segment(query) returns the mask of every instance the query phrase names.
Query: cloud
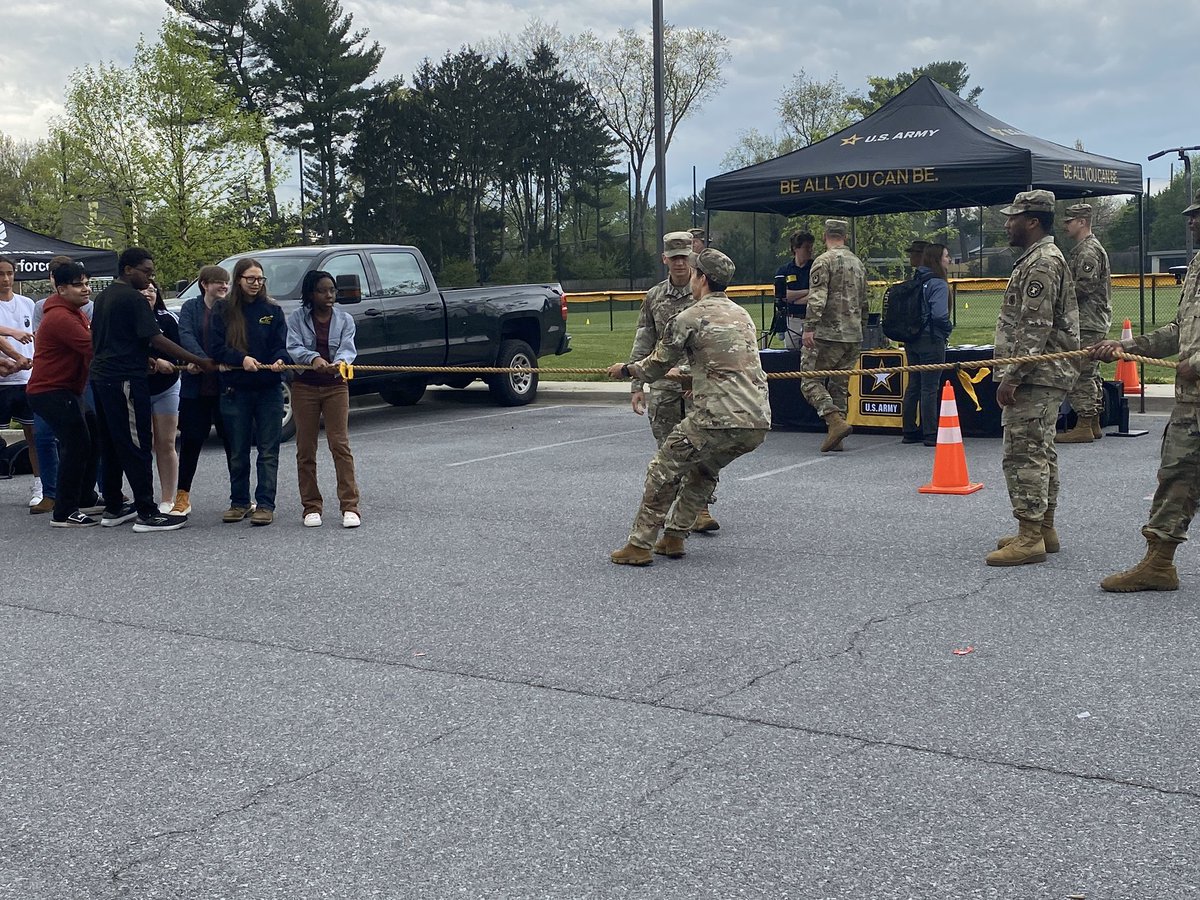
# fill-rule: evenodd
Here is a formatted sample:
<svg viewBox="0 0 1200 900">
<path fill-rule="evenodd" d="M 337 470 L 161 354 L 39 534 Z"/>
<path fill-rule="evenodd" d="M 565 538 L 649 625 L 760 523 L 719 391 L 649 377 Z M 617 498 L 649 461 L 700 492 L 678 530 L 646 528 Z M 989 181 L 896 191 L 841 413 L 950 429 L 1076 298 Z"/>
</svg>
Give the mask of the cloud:
<svg viewBox="0 0 1200 900">
<path fill-rule="evenodd" d="M 667 164 L 672 196 L 690 192 L 692 164 L 703 179 L 718 174 L 721 159 L 744 129 L 774 130 L 776 99 L 798 69 L 822 80 L 836 74 L 852 91 L 865 91 L 868 75 L 891 75 L 940 59 L 964 60 L 975 84 L 985 88 L 980 103 L 993 115 L 1031 133 L 1068 145 L 1080 138 L 1090 151 L 1143 163 L 1149 175 L 1166 176 L 1168 159 L 1146 166 L 1145 155 L 1160 148 L 1198 142 L 1186 97 L 1200 78 L 1200 67 L 1190 43 L 1200 31 L 1200 4 L 1129 3 L 1125 0 L 1017 0 L 1004 5 L 927 0 L 888 4 L 865 0 L 797 4 L 667 0 L 667 19 L 675 25 L 713 28 L 728 36 L 734 57 L 726 72 L 727 85 L 697 118 L 680 129 Z M 91 0 L 87 5 L 57 0 L 33 0 L 6 11 L 5 24 L 16 39 L 6 43 L 4 80 L 0 83 L 0 131 L 25 141 L 44 137 L 50 116 L 60 110 L 67 76 L 72 69 L 106 60 L 128 64 L 139 34 L 154 35 L 167 9 L 162 0 Z M 569 34 L 588 29 L 607 37 L 621 27 L 650 28 L 650 4 L 642 0 L 531 2 L 520 0 L 433 0 L 418 4 L 381 0 L 343 0 L 343 8 L 386 49 L 379 76 L 410 75 L 424 57 L 435 59 L 459 47 L 517 33 L 535 16 Z"/>
</svg>

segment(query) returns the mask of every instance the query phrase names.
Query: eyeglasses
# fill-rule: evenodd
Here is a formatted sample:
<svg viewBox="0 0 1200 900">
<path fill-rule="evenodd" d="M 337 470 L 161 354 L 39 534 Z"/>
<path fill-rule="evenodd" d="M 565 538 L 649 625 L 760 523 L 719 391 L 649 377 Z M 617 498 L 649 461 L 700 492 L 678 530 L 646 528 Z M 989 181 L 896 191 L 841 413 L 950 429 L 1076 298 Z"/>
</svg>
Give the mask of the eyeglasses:
<svg viewBox="0 0 1200 900">
<path fill-rule="evenodd" d="M 154 265 L 148 265 L 143 264 L 134 268 L 152 278 L 156 273 L 156 269 Z"/>
<path fill-rule="evenodd" d="M 265 284 L 267 280 L 265 277 L 247 276 L 242 276 L 242 279 L 249 284 L 254 285 L 260 285 Z"/>
</svg>

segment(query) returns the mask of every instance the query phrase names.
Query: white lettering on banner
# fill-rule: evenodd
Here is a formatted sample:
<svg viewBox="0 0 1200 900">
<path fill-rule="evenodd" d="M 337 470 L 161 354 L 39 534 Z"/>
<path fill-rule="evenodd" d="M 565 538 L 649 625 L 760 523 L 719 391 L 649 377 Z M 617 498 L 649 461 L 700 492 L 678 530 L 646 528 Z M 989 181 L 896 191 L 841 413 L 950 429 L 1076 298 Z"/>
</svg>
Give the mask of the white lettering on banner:
<svg viewBox="0 0 1200 900">
<path fill-rule="evenodd" d="M 861 410 L 864 415 L 872 415 L 895 416 L 901 415 L 901 404 L 898 402 L 874 401 L 861 401 Z"/>
</svg>

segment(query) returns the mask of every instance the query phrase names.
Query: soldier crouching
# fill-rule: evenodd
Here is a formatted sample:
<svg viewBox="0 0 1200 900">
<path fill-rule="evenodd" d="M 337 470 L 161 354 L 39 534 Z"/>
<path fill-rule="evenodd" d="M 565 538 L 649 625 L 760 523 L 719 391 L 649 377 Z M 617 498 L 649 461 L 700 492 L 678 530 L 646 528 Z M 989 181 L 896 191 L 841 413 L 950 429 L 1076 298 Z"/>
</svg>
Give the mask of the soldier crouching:
<svg viewBox="0 0 1200 900">
<path fill-rule="evenodd" d="M 690 258 L 692 269 L 690 283 L 696 303 L 675 315 L 652 353 L 637 362 L 615 364 L 608 369 L 609 377 L 653 381 L 662 377 L 685 357 L 690 367 L 693 389 L 692 409 L 664 440 L 648 467 L 642 501 L 626 545 L 609 556 L 614 563 L 641 566 L 651 564 L 654 553 L 677 559 L 685 554 L 684 540 L 716 484 L 720 469 L 761 445 L 771 424 L 766 377 L 760 363 L 756 328 L 749 314 L 723 293 L 736 270 L 732 261 L 719 251 L 708 249 Z M 665 534 L 658 538 L 665 523 Z"/>
</svg>

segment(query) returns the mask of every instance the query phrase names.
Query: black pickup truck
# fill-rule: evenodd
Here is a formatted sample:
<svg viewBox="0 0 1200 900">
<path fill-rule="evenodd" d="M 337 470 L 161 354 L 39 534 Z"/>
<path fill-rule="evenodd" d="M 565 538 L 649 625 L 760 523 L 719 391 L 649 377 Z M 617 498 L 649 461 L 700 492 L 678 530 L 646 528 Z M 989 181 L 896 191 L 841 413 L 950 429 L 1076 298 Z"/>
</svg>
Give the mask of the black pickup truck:
<svg viewBox="0 0 1200 900">
<path fill-rule="evenodd" d="M 238 260 L 250 256 L 262 264 L 269 294 L 289 312 L 299 303 L 302 278 L 309 270 L 323 270 L 335 276 L 339 285 L 338 300 L 355 316 L 358 365 L 535 367 L 540 356 L 568 353 L 571 339 L 566 330 L 567 308 L 561 287 L 556 284 L 505 286 L 439 291 L 420 249 L 411 246 L 354 244 L 289 247 L 238 254 L 219 263 L 231 273 Z M 529 403 L 537 396 L 537 374 L 477 375 L 466 372 L 459 374 L 402 375 L 358 372 L 350 383 L 351 395 L 377 393 L 393 406 L 418 403 L 430 383 L 462 388 L 482 377 L 499 403 L 514 406 Z M 195 281 L 180 292 L 179 304 L 200 293 Z M 290 402 L 285 413 L 285 434 L 291 434 Z M 345 289 L 357 282 L 360 292 Z"/>
</svg>

